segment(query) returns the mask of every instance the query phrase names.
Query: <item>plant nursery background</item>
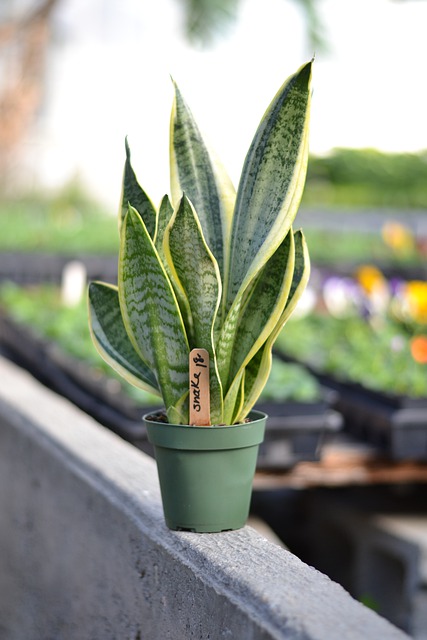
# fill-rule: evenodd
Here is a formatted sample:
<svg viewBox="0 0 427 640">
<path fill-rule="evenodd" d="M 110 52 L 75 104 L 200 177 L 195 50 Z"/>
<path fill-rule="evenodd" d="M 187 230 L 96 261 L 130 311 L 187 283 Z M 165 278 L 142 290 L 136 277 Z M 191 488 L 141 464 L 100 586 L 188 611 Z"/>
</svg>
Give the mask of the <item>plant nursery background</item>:
<svg viewBox="0 0 427 640">
<path fill-rule="evenodd" d="M 427 2 L 420 0 L 318 0 L 312 3 L 293 0 L 243 0 L 239 3 L 211 2 L 208 6 L 231 4 L 233 16 L 190 38 L 186 33 L 186 22 L 194 4 L 176 0 L 161 0 L 151 3 L 129 0 L 118 3 L 113 0 L 56 0 L 50 19 L 50 34 L 41 100 L 19 156 L 20 179 L 23 185 L 56 187 L 77 176 L 101 200 L 114 208 L 119 197 L 125 135 L 129 136 L 135 164 L 144 187 L 156 203 L 168 189 L 168 122 L 172 97 L 171 74 L 179 84 L 197 119 L 236 183 L 247 148 L 264 109 L 285 78 L 315 53 L 316 57 L 311 134 L 311 153 L 324 154 L 336 147 L 372 147 L 385 151 L 419 151 L 427 146 L 424 124 L 426 101 L 423 79 L 424 30 L 427 19 Z M 35 0 L 5 0 L 0 9 L 0 20 L 18 16 L 43 3 Z M 14 71 L 10 64 L 11 52 L 3 45 L 2 66 L 7 70 L 0 87 Z M 304 6 L 314 6 L 316 18 L 312 35 Z M 213 15 L 222 17 L 220 9 Z"/>
</svg>

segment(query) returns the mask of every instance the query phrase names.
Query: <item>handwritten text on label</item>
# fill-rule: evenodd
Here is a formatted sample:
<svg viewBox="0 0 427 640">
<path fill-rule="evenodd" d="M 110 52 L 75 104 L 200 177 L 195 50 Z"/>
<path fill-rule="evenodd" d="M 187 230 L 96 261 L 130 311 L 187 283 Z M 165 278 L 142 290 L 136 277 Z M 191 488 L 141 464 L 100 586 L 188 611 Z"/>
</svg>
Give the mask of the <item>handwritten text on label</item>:
<svg viewBox="0 0 427 640">
<path fill-rule="evenodd" d="M 190 354 L 190 423 L 200 426 L 210 424 L 210 409 L 209 386 L 209 355 L 207 351 L 203 349 L 193 349 Z"/>
</svg>

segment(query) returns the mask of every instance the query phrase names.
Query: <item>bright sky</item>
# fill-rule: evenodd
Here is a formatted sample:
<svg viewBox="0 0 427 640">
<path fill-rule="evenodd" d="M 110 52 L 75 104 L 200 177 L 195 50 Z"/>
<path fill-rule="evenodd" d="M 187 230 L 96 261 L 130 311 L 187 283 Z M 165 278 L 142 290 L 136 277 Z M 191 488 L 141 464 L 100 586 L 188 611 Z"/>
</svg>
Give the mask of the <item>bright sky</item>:
<svg viewBox="0 0 427 640">
<path fill-rule="evenodd" d="M 45 181 L 53 184 L 78 171 L 105 201 L 118 203 L 124 152 L 123 136 L 128 135 L 138 176 L 143 186 L 156 202 L 169 190 L 168 167 L 169 116 L 172 98 L 171 74 L 178 83 L 197 120 L 236 183 L 244 157 L 261 116 L 282 82 L 313 54 L 307 44 L 302 17 L 297 4 L 289 0 L 243 0 L 238 22 L 208 50 L 201 51 L 190 46 L 182 36 L 179 0 L 157 0 L 148 4 L 137 0 L 65 0 L 57 25 L 58 47 L 52 70 L 44 127 L 47 143 L 34 143 L 33 152 Z M 317 52 L 314 70 L 311 138 L 311 152 L 322 153 L 336 146 L 357 147 L 369 146 L 387 150 L 416 150 L 427 148 L 425 70 L 423 65 L 427 19 L 427 0 L 317 0 L 330 50 L 328 54 Z"/>
</svg>

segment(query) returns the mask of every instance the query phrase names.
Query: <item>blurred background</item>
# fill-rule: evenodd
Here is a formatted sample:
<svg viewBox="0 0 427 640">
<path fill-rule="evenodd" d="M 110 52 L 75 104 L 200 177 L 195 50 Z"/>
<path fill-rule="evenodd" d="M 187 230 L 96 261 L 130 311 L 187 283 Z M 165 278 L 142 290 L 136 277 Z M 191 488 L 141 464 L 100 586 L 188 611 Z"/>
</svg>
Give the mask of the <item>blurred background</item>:
<svg viewBox="0 0 427 640">
<path fill-rule="evenodd" d="M 422 0 L 265 0 L 162 0 L 150 4 L 137 0 L 91 0 L 2 0 L 0 9 L 1 119 L 0 141 L 2 188 L 10 194 L 20 189 L 59 188 L 75 179 L 111 209 L 119 198 L 124 136 L 128 134 L 142 183 L 156 202 L 168 189 L 168 123 L 172 91 L 170 75 L 178 82 L 203 131 L 212 141 L 236 183 L 243 159 L 260 117 L 283 80 L 315 53 L 314 93 L 310 141 L 312 154 L 324 156 L 336 148 L 371 149 L 396 153 L 420 153 L 427 145 L 423 123 L 426 101 L 423 79 L 423 40 L 427 14 L 427 3 Z M 368 156 L 374 185 L 381 176 L 377 172 L 393 172 L 386 159 Z M 359 173 L 365 159 L 346 155 L 345 166 L 354 161 L 357 181 L 368 180 Z M 322 177 L 338 180 L 336 174 Z"/>
<path fill-rule="evenodd" d="M 62 354 L 86 362 L 99 378 L 108 373 L 90 344 L 84 293 L 87 279 L 116 280 L 118 238 L 116 216 L 120 197 L 125 135 L 129 140 L 137 178 L 156 205 L 169 189 L 169 118 L 173 94 L 170 76 L 178 83 L 200 126 L 237 185 L 245 154 L 265 109 L 285 79 L 315 54 L 308 177 L 297 222 L 305 230 L 312 262 L 312 276 L 302 304 L 277 341 L 273 371 L 262 400 L 276 403 L 278 415 L 300 424 L 307 410 L 312 424 L 316 402 L 323 402 L 318 424 L 321 437 L 342 427 L 343 441 L 351 444 L 352 458 L 332 458 L 343 466 L 330 521 L 320 522 L 330 504 L 328 464 L 314 491 L 258 493 L 257 509 L 297 554 L 333 576 L 357 597 L 421 640 L 427 638 L 427 573 L 417 564 L 409 566 L 399 549 L 384 560 L 383 531 L 376 530 L 379 551 L 376 584 L 368 570 L 365 582 L 354 582 L 359 547 L 351 517 L 343 524 L 332 519 L 349 503 L 367 516 L 360 539 L 372 530 L 371 515 L 386 510 L 415 517 L 424 542 L 416 547 L 426 554 L 425 467 L 427 456 L 427 156 L 425 63 L 426 0 L 119 0 L 0 0 L 0 350 L 63 392 L 73 385 L 75 399 L 96 388 L 94 378 L 75 378 L 81 369 Z M 286 474 L 303 460 L 325 460 L 318 445 L 312 453 L 298 451 L 281 435 L 265 453 L 262 463 L 279 474 L 271 484 L 264 478 L 263 488 L 294 486 Z M 126 393 L 139 408 L 121 421 L 122 435 L 130 419 L 140 422 L 141 406 L 154 401 L 110 378 L 106 392 L 82 404 L 109 427 L 104 406 L 114 394 Z M 380 490 L 368 474 L 360 492 L 354 489 L 351 469 L 357 467 L 363 475 L 378 458 L 386 465 Z M 295 517 L 295 504 L 304 516 L 293 532 L 286 525 L 288 513 Z M 347 393 L 341 383 L 357 384 L 358 395 Z M 324 535 L 308 537 L 324 522 Z M 401 460 L 415 465 L 394 470 Z M 363 399 L 361 388 L 377 395 Z M 61 345 L 62 355 L 46 341 Z M 319 540 L 331 548 L 315 548 Z M 328 506 L 321 515 L 316 504 Z"/>
<path fill-rule="evenodd" d="M 423 31 L 427 18 L 427 1 L 417 0 L 267 0 L 261 4 L 255 0 L 159 0 L 154 4 L 133 0 L 91 0 L 2 0 L 0 8 L 0 211 L 2 218 L 1 249 L 23 248 L 44 250 L 69 239 L 83 250 L 82 235 L 91 249 L 90 217 L 101 210 L 115 215 L 120 195 L 125 135 L 129 136 L 134 166 L 141 183 L 156 204 L 169 189 L 168 160 L 169 117 L 172 98 L 170 75 L 177 81 L 201 128 L 237 185 L 244 156 L 263 112 L 284 79 L 309 58 L 316 56 L 310 144 L 312 159 L 302 208 L 316 210 L 300 222 L 324 229 L 319 209 L 381 208 L 384 215 L 400 219 L 397 209 L 410 213 L 401 221 L 418 234 L 426 232 L 422 216 L 410 214 L 426 207 L 427 143 L 423 123 L 427 100 L 423 80 Z M 383 218 L 366 218 L 357 224 L 359 231 L 376 232 L 383 227 Z M 110 219 L 98 240 L 98 251 L 112 249 L 107 229 Z M 344 217 L 326 222 L 336 232 Z M 79 225 L 86 223 L 86 233 L 79 234 Z"/>
</svg>

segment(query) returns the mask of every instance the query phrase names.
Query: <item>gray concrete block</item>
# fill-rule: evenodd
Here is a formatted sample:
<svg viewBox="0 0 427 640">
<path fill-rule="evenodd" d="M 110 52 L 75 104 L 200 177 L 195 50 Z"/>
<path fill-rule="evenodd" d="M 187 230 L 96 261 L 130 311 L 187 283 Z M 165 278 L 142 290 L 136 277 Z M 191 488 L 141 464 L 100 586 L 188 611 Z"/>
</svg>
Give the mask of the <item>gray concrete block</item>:
<svg viewBox="0 0 427 640">
<path fill-rule="evenodd" d="M 210 639 L 263 640 L 271 639 L 296 640 L 397 640 L 407 636 L 353 599 L 341 587 L 248 527 L 236 532 L 203 535 L 169 531 L 164 525 L 155 462 L 99 425 L 64 400 L 51 393 L 15 367 L 0 358 L 0 637 L 4 640 L 170 640 Z"/>
<path fill-rule="evenodd" d="M 427 519 L 425 515 L 394 513 L 382 513 L 380 504 L 375 512 L 368 508 L 365 512 L 360 501 L 355 504 L 342 498 L 334 500 L 332 496 L 318 496 L 310 502 L 308 520 L 316 535 L 312 537 L 312 561 L 320 569 L 339 582 L 357 598 L 370 603 L 382 615 L 398 626 L 410 632 L 414 630 L 419 591 L 427 584 Z"/>
</svg>

